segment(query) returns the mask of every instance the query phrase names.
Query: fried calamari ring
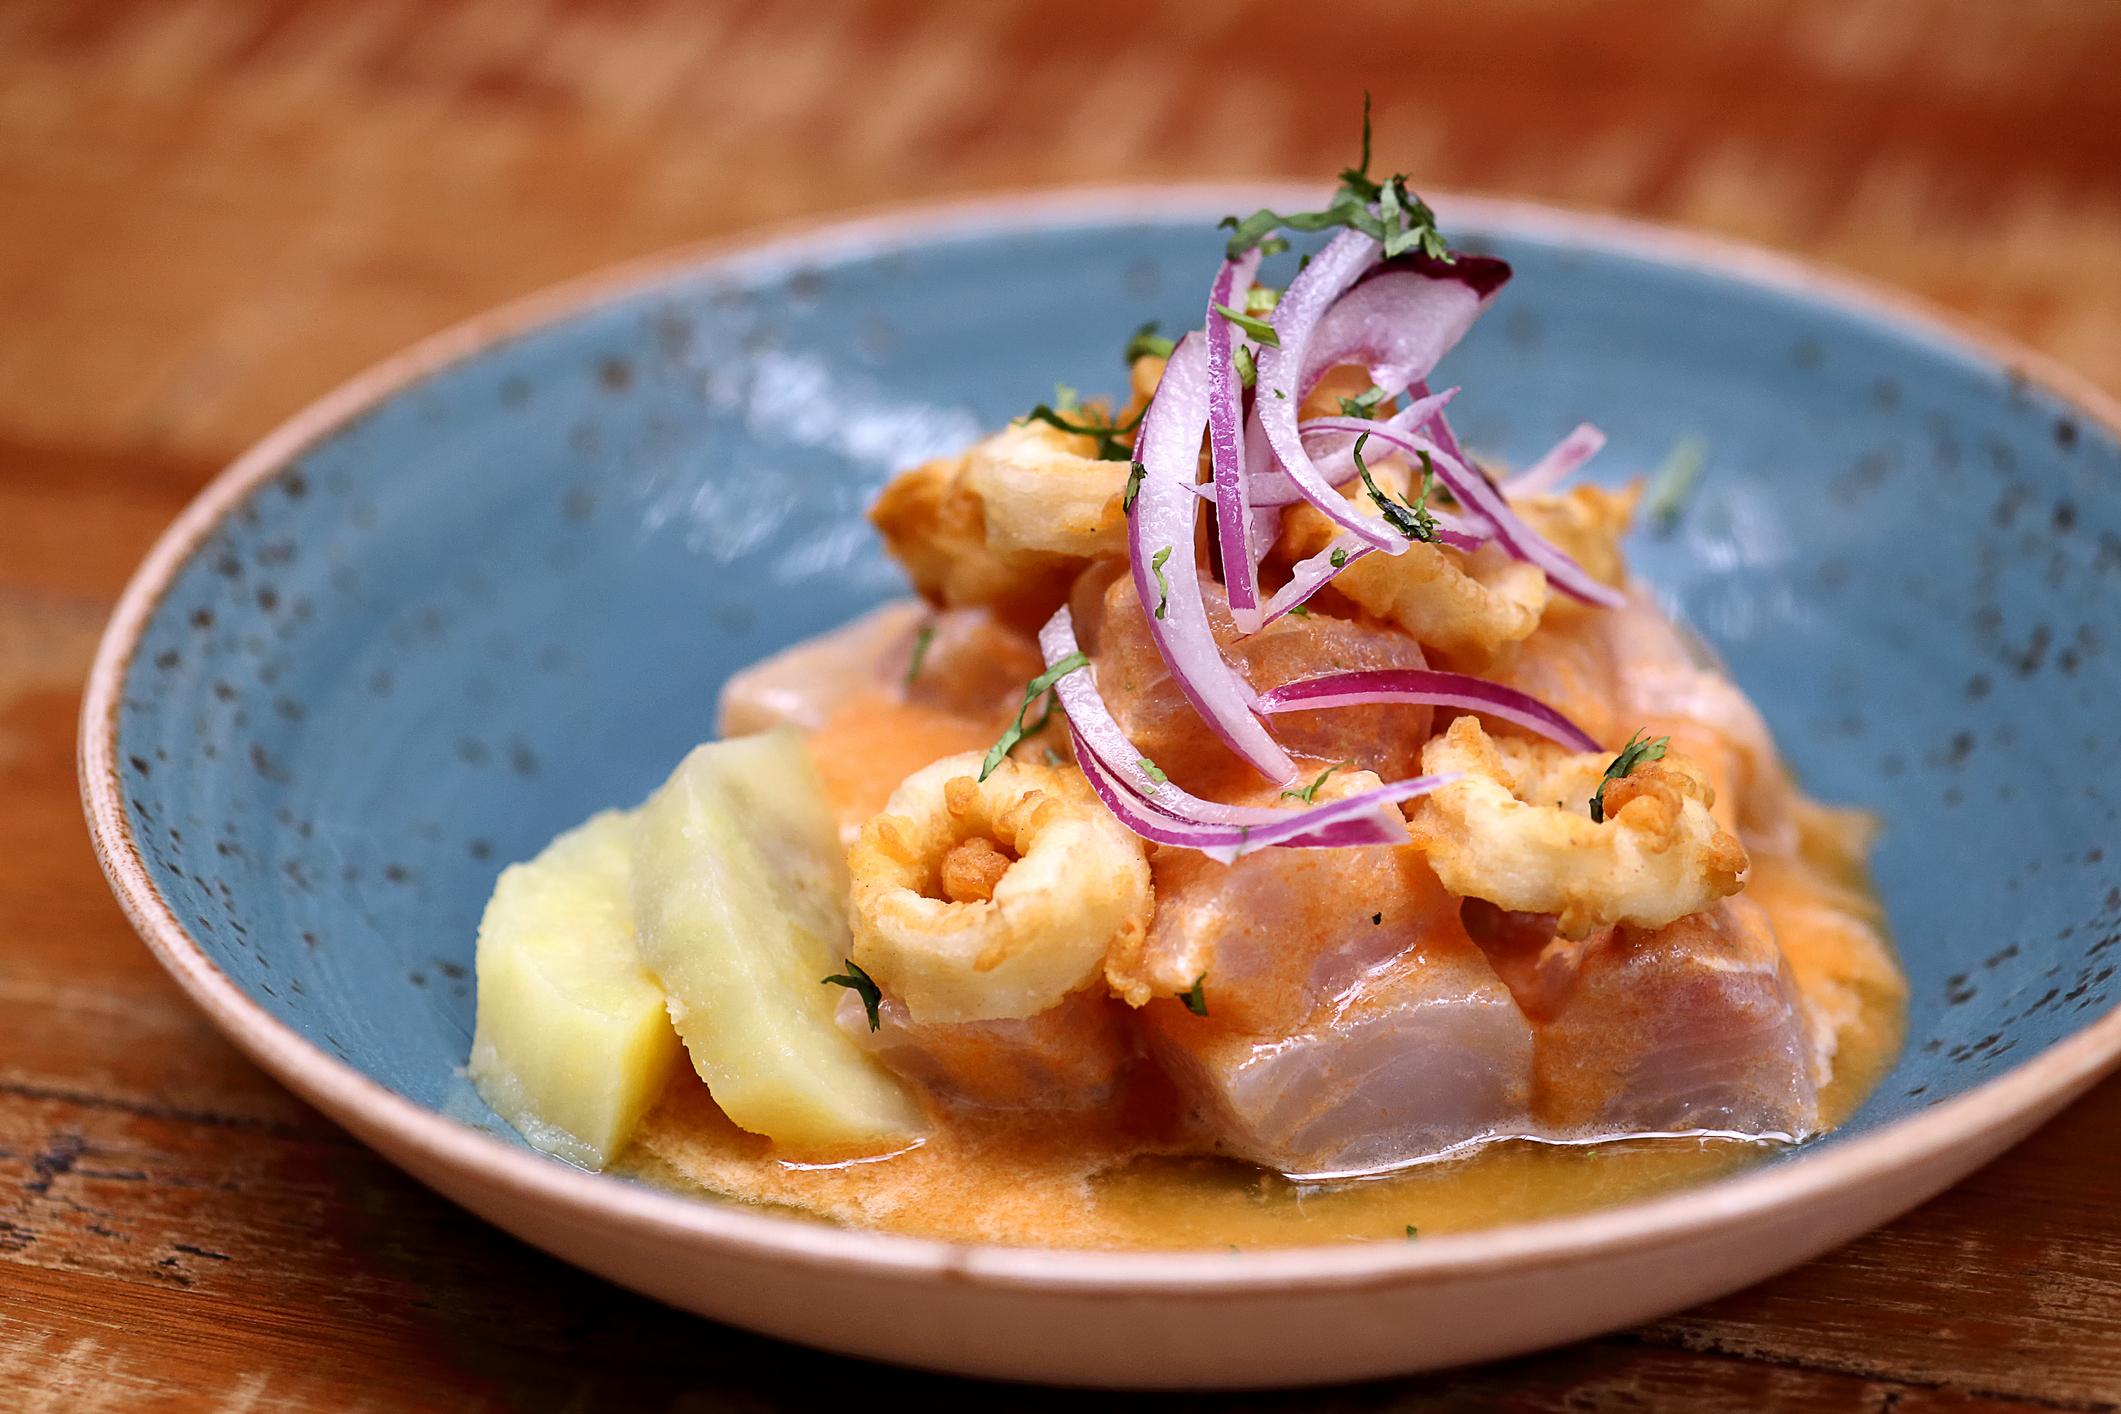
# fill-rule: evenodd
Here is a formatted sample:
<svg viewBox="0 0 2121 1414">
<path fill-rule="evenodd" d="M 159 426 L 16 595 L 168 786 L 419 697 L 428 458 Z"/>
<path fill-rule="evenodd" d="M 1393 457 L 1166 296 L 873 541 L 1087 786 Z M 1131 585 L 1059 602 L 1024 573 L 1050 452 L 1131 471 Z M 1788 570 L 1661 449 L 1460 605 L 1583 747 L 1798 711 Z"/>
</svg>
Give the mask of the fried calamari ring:
<svg viewBox="0 0 2121 1414">
<path fill-rule="evenodd" d="M 919 1022 L 989 1020 L 1036 1015 L 1099 976 L 1109 949 L 1138 950 L 1152 911 L 1152 887 L 1143 845 L 1100 805 L 1076 770 L 1005 760 L 983 783 L 977 779 L 981 757 L 970 753 L 943 759 L 909 776 L 862 831 L 852 851 L 854 959 Z"/>
<path fill-rule="evenodd" d="M 1463 772 L 1463 778 L 1419 800 L 1409 820 L 1415 839 L 1446 888 L 1459 896 L 1480 898 L 1510 911 L 1558 915 L 1558 932 L 1572 939 L 1620 922 L 1654 929 L 1701 910 L 1741 889 L 1748 860 L 1740 841 L 1717 825 L 1709 811 L 1714 795 L 1688 760 L 1675 754 L 1637 765 L 1632 773 L 1604 786 L 1604 823 L 1593 822 L 1586 807 L 1612 758 L 1600 753 L 1573 754 L 1550 743 L 1488 737 L 1475 717 L 1461 716 L 1423 749 L 1423 772 Z"/>
<path fill-rule="evenodd" d="M 1396 555 L 1372 554 L 1349 563 L 1332 582 L 1332 588 L 1366 612 L 1401 628 L 1418 642 L 1466 668 L 1478 668 L 1536 630 L 1550 598 L 1545 574 L 1537 567 L 1513 558 L 1491 543 L 1472 552 L 1417 542 Z M 1333 539 L 1337 529 L 1311 506 L 1298 506 L 1286 516 L 1278 548 L 1290 560 L 1299 560 L 1322 551 Z M 1403 464 L 1378 458 L 1371 463 L 1373 477 L 1388 495 L 1405 496 L 1409 479 Z M 1369 514 L 1376 510 L 1359 478 L 1346 489 L 1348 499 Z"/>
</svg>

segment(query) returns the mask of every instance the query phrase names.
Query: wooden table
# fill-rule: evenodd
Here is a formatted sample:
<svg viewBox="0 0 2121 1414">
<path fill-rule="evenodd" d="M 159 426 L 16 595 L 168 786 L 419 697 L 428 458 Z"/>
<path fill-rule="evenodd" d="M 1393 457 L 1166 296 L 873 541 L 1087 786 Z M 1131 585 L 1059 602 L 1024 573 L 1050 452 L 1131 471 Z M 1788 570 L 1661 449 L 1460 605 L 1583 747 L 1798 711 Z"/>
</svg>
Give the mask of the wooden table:
<svg viewBox="0 0 2121 1414">
<path fill-rule="evenodd" d="M 414 1186 L 236 1056 L 165 979 L 108 900 L 79 823 L 71 761 L 77 691 L 102 617 L 148 542 L 225 460 L 287 413 L 377 357 L 480 307 L 611 260 L 776 219 L 946 193 L 1125 177 L 1325 176 L 1349 157 L 1359 89 L 1377 90 L 1380 156 L 1421 181 L 1644 214 L 1775 244 L 1894 282 L 2005 328 L 2121 389 L 2121 5 L 2107 0 L 1542 0 L 1278 7 L 1262 3 L 729 4 L 662 0 L 141 0 L 0 0 L 0 1409 L 758 1408 L 813 1404 L 1073 1407 L 1071 1397 L 997 1391 L 861 1366 L 743 1336 L 651 1305 L 527 1250 Z M 1268 1408 L 2111 1409 L 2121 1395 L 2121 1084 L 2106 1085 L 2015 1153 L 1900 1223 L 1761 1288 L 1628 1334 L 1465 1374 L 1257 1401 Z"/>
</svg>

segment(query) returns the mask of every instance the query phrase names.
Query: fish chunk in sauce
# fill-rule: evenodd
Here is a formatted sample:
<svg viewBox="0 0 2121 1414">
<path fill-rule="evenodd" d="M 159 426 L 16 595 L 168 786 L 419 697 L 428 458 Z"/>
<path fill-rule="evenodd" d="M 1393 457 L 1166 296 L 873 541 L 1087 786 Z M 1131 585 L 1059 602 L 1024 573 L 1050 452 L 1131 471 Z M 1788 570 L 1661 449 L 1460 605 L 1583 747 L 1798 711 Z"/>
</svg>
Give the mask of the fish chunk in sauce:
<svg viewBox="0 0 2121 1414">
<path fill-rule="evenodd" d="M 1191 1119 L 1216 1150 L 1286 1173 L 1319 1176 L 1383 1171 L 1484 1139 L 1526 1132 L 1532 1095 L 1534 1047 L 1532 1028 L 1481 953 L 1462 933 L 1418 928 L 1394 931 L 1403 949 L 1335 994 L 1321 996 L 1296 1025 L 1258 1033 L 1217 1021 L 1213 1013 L 1203 1020 L 1176 1003 L 1158 1001 L 1144 1012 L 1155 1053 L 1194 1109 Z"/>
<path fill-rule="evenodd" d="M 903 1006 L 886 996 L 879 1008 L 879 1026 L 872 1032 L 861 999 L 850 993 L 842 999 L 835 1017 L 842 1028 L 868 1046 L 881 1062 L 931 1096 L 951 1104 L 983 1109 L 1023 1111 L 1074 1111 L 1094 1109 L 1114 1101 L 1138 1052 L 1137 1040 L 1125 1008 L 1098 988 L 1074 993 L 1059 1004 L 1033 1016 L 995 1020 L 921 1023 L 913 1021 Z"/>
<path fill-rule="evenodd" d="M 1174 780 L 1197 793 L 1227 800 L 1258 787 L 1260 778 L 1210 732 L 1172 678 L 1157 649 L 1131 578 L 1093 569 L 1074 594 L 1077 619 L 1105 703 L 1136 746 Z M 1345 670 L 1424 667 L 1420 646 L 1402 633 L 1356 620 L 1317 615 L 1283 617 L 1251 637 L 1239 638 L 1219 587 L 1203 585 L 1210 625 L 1231 661 L 1257 692 L 1307 677 Z M 1323 765 L 1344 762 L 1393 781 L 1419 772 L 1420 747 L 1428 735 L 1432 711 L 1424 706 L 1389 705 L 1286 715 L 1275 722 L 1275 735 L 1295 757 Z"/>
<path fill-rule="evenodd" d="M 1797 1139 L 1816 1131 L 1820 1112 L 1810 1019 L 1763 910 L 1740 896 L 1658 929 L 1612 928 L 1580 944 L 1550 943 L 1566 960 L 1545 970 L 1534 1012 L 1538 1016 L 1535 1066 L 1538 1133 L 1552 1139 L 1588 1139 L 1633 1133 L 1723 1132 Z"/>
</svg>

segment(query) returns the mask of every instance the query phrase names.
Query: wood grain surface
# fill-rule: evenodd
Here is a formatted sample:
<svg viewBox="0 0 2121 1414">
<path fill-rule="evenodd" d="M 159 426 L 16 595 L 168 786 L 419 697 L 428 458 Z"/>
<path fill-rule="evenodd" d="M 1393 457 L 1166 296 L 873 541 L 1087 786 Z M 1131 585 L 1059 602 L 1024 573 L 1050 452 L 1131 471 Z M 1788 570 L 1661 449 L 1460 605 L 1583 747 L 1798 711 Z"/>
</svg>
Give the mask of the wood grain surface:
<svg viewBox="0 0 2121 1414">
<path fill-rule="evenodd" d="M 1651 216 L 1757 240 L 1887 280 L 2013 332 L 2121 392 L 2121 3 L 2110 0 L 1435 0 L 1294 7 L 1255 3 L 689 3 L 685 0 L 0 0 L 0 1410 L 764 1409 L 815 1405 L 1076 1408 L 1080 1396 L 999 1390 L 864 1366 L 754 1339 L 654 1306 L 539 1256 L 420 1190 L 241 1060 L 182 999 L 129 932 L 101 883 L 79 822 L 71 759 L 77 692 L 102 617 L 148 542 L 223 462 L 299 405 L 394 348 L 484 306 L 612 260 L 773 220 L 945 194 L 1115 178 L 1321 176 L 1348 159 L 1358 90 L 1377 92 L 1380 156 L 1421 181 Z M 1467 1373 L 1297 1395 L 1160 1400 L 1171 1408 L 2104 1410 L 2121 1398 L 2121 1084 L 2108 1084 L 2003 1161 L 1892 1227 L 1758 1289 L 1631 1333 Z"/>
</svg>

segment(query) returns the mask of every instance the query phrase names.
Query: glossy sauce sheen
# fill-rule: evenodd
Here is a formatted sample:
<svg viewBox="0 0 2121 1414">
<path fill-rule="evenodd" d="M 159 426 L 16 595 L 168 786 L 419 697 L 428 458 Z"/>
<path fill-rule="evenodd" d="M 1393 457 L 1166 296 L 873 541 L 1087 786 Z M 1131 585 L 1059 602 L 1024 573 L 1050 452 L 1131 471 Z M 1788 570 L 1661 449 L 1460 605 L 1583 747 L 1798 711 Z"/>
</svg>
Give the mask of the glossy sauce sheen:
<svg viewBox="0 0 2121 1414">
<path fill-rule="evenodd" d="M 729 1123 L 691 1073 L 683 1073 L 643 1125 L 618 1170 L 654 1184 L 756 1204 L 821 1221 L 952 1241 L 1107 1249 L 1254 1248 L 1431 1235 L 1584 1212 L 1707 1181 L 1773 1155 L 1782 1145 L 1729 1139 L 1643 1138 L 1574 1147 L 1512 1140 L 1382 1177 L 1326 1184 L 1298 1183 L 1243 1163 L 1191 1155 L 1166 1121 L 1174 1106 L 1159 1077 L 1144 1066 L 1116 1104 L 1091 1114 L 1054 1117 L 934 1107 L 932 1131 L 898 1154 L 797 1162 Z M 1758 860 L 1748 895 L 1765 908 L 1814 1016 L 1838 1036 L 1831 1082 L 1821 1091 L 1821 1121 L 1827 1128 L 1842 1123 L 1892 1064 L 1902 1035 L 1902 998 L 1895 971 L 1880 951 L 1881 921 L 1863 885 L 1841 862 L 1847 851 L 1824 846 L 1791 860 Z M 944 753 L 986 746 L 997 730 L 993 721 L 879 697 L 850 699 L 812 738 L 820 771 L 843 825 L 850 828 L 877 811 L 899 779 Z"/>
</svg>

